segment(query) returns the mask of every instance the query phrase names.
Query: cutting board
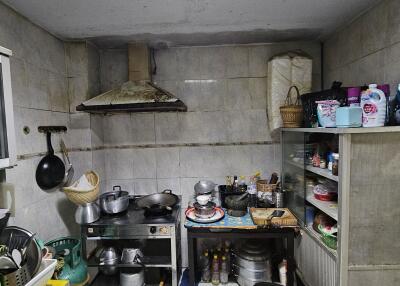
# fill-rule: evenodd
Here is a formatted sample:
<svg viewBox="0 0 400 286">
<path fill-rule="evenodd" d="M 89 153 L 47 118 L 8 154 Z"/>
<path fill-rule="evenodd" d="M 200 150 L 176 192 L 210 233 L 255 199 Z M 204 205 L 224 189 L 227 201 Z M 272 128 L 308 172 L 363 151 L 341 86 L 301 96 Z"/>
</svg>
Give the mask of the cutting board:
<svg viewBox="0 0 400 286">
<path fill-rule="evenodd" d="M 295 216 L 291 213 L 289 209 L 285 208 L 250 208 L 250 214 L 254 224 L 261 226 L 266 226 L 270 225 L 275 226 L 297 226 L 297 220 Z M 280 217 L 275 217 L 270 220 L 268 219 L 270 216 L 275 210 L 283 210 L 285 213 Z"/>
</svg>

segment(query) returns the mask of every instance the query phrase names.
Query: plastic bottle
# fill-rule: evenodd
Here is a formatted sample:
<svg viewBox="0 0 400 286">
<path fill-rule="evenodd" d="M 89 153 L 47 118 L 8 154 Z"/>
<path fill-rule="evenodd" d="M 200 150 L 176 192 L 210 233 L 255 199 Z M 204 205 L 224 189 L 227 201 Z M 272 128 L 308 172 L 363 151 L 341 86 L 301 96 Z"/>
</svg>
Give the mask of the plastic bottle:
<svg viewBox="0 0 400 286">
<path fill-rule="evenodd" d="M 386 117 L 386 98 L 385 93 L 378 89 L 376 84 L 370 84 L 368 89 L 362 92 L 361 99 L 361 106 L 363 110 L 363 127 L 379 127 L 384 126 Z"/>
<path fill-rule="evenodd" d="M 394 114 L 393 113 L 394 120 L 394 124 L 396 125 L 400 125 L 400 85 L 399 83 L 395 99 Z"/>
<path fill-rule="evenodd" d="M 228 247 L 226 247 L 225 250 L 224 255 L 226 258 L 227 269 L 228 273 L 230 273 L 231 267 L 231 260 L 230 251 Z"/>
<path fill-rule="evenodd" d="M 239 191 L 244 192 L 248 189 L 247 188 L 245 180 L 245 176 L 240 176 L 239 185 Z"/>
<path fill-rule="evenodd" d="M 211 267 L 212 274 L 211 277 L 211 283 L 214 285 L 219 285 L 220 281 L 219 263 L 218 256 L 219 255 L 214 255 Z"/>
<path fill-rule="evenodd" d="M 257 207 L 257 194 L 256 181 L 256 177 L 251 177 L 249 185 L 247 187 L 247 191 L 249 195 L 248 194 L 249 199 L 248 202 L 248 206 L 249 208 L 253 207 Z"/>
<path fill-rule="evenodd" d="M 210 260 L 210 259 L 208 251 L 207 249 L 202 256 L 200 258 L 200 265 L 202 273 L 201 276 L 201 280 L 204 282 L 210 282 L 211 280 Z"/>
<path fill-rule="evenodd" d="M 227 260 L 225 256 L 222 256 L 221 261 L 220 277 L 220 281 L 222 284 L 226 284 L 228 283 L 229 275 L 227 264 Z"/>
<path fill-rule="evenodd" d="M 390 102 L 390 85 L 388 84 L 384 84 L 382 85 L 378 85 L 378 87 L 377 88 L 382 91 L 385 95 L 386 99 L 386 112 L 385 121 L 385 125 L 388 125 L 389 123 L 390 118 L 389 117 L 390 112 L 389 108 Z"/>
<path fill-rule="evenodd" d="M 360 98 L 361 88 L 359 87 L 352 87 L 347 90 L 347 102 L 348 106 L 360 106 Z"/>
</svg>

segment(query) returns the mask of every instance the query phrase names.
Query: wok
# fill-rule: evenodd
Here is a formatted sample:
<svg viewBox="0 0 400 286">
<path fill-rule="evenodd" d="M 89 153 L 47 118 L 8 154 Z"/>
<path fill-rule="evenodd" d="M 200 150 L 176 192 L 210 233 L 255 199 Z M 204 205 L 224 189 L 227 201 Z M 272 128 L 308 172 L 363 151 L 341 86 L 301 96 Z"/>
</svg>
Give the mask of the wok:
<svg viewBox="0 0 400 286">
<path fill-rule="evenodd" d="M 174 194 L 173 194 L 171 190 L 165 190 L 161 193 L 157 193 L 149 195 L 143 197 L 138 199 L 136 202 L 137 206 L 140 208 L 152 210 L 164 210 L 162 209 L 171 210 L 179 201 L 179 197 Z"/>
<path fill-rule="evenodd" d="M 50 190 L 55 188 L 60 185 L 63 181 L 65 176 L 65 166 L 63 161 L 58 157 L 54 155 L 54 150 L 51 143 L 51 133 L 48 131 L 46 135 L 48 152 L 46 156 L 42 158 L 37 167 L 36 172 L 36 181 L 39 187 L 44 190 Z"/>
</svg>

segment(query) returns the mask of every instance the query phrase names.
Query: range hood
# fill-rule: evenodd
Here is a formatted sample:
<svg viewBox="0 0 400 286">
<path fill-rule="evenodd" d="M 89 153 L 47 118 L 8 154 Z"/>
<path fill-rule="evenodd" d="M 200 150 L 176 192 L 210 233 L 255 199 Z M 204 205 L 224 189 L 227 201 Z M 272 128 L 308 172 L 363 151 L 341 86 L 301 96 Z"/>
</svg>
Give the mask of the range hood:
<svg viewBox="0 0 400 286">
<path fill-rule="evenodd" d="M 150 112 L 187 111 L 186 105 L 172 94 L 156 85 L 151 81 L 149 49 L 145 44 L 129 44 L 128 52 L 129 54 L 129 81 L 124 83 L 119 87 L 99 95 L 82 103 L 76 107 L 76 111 L 83 111 L 91 113 L 133 112 Z"/>
</svg>

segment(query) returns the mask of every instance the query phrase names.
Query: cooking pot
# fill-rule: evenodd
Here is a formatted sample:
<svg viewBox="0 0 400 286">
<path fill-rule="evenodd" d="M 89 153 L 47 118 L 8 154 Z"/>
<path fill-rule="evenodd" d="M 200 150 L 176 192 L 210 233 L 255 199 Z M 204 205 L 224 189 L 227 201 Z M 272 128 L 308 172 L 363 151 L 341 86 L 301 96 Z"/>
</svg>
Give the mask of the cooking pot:
<svg viewBox="0 0 400 286">
<path fill-rule="evenodd" d="M 194 202 L 195 214 L 196 216 L 200 218 L 206 218 L 204 219 L 210 218 L 214 216 L 216 212 L 216 204 L 213 202 L 209 202 L 205 205 L 202 205 L 196 202 L 195 204 Z"/>
<path fill-rule="evenodd" d="M 103 212 L 109 214 L 115 214 L 120 213 L 128 209 L 129 203 L 129 193 L 125 191 L 122 191 L 120 186 L 114 186 L 112 192 L 107 192 L 101 195 L 100 198 L 100 207 Z M 115 190 L 118 189 L 117 191 Z"/>
<path fill-rule="evenodd" d="M 236 265 L 243 268 L 252 270 L 253 271 L 266 271 L 270 266 L 269 260 L 258 260 L 260 261 L 249 260 L 236 255 L 236 254 L 233 253 L 233 257 Z"/>
<path fill-rule="evenodd" d="M 194 188 L 196 195 L 211 194 L 214 190 L 217 185 L 214 182 L 205 180 L 202 180 L 195 184 Z"/>
<path fill-rule="evenodd" d="M 120 255 L 114 247 L 106 247 L 101 251 L 99 259 L 100 260 L 100 264 L 101 266 L 99 267 L 100 271 L 106 275 L 114 275 L 118 270 L 117 266 L 116 265 L 118 264 Z"/>
<path fill-rule="evenodd" d="M 132 268 L 130 269 L 124 269 L 124 270 L 120 272 L 120 285 L 123 286 L 130 286 L 134 285 L 136 286 L 140 286 L 144 285 L 145 280 L 144 277 L 144 270 L 141 268 Z"/>
<path fill-rule="evenodd" d="M 146 210 L 154 211 L 155 212 L 162 211 L 166 210 L 171 211 L 174 206 L 179 202 L 179 200 L 178 196 L 174 195 L 171 190 L 165 190 L 161 193 L 157 193 L 145 196 L 138 199 L 136 201 L 137 206 Z"/>
<path fill-rule="evenodd" d="M 250 281 L 257 282 L 270 282 L 271 280 L 271 271 L 269 267 L 262 270 L 254 271 L 254 270 L 239 266 L 235 264 L 232 264 L 232 268 L 234 273 L 238 276 Z"/>
<path fill-rule="evenodd" d="M 79 224 L 86 224 L 91 223 L 97 221 L 100 217 L 100 209 L 97 203 L 93 202 L 91 203 L 87 203 L 83 205 L 79 205 L 75 213 L 75 221 Z"/>
</svg>

